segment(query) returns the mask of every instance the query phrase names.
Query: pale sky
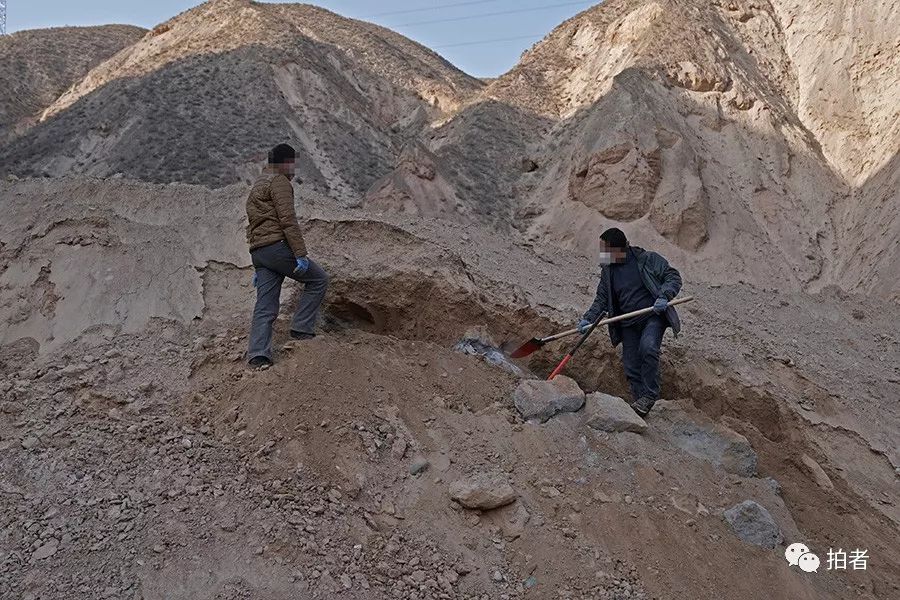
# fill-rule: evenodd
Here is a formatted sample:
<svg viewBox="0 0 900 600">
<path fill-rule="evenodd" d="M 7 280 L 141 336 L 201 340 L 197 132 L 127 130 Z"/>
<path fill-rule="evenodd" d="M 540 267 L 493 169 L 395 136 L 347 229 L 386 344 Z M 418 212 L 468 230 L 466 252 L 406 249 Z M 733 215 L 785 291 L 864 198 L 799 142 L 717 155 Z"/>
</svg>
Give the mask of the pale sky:
<svg viewBox="0 0 900 600">
<path fill-rule="evenodd" d="M 497 76 L 512 67 L 522 53 L 561 22 L 599 2 L 595 0 L 580 2 L 572 0 L 377 0 L 321 0 L 312 3 L 349 17 L 368 20 L 387 27 L 432 48 L 467 73 L 480 77 Z M 114 23 L 130 24 L 150 28 L 199 3 L 192 0 L 7 0 L 8 31 L 70 25 L 92 25 Z"/>
</svg>

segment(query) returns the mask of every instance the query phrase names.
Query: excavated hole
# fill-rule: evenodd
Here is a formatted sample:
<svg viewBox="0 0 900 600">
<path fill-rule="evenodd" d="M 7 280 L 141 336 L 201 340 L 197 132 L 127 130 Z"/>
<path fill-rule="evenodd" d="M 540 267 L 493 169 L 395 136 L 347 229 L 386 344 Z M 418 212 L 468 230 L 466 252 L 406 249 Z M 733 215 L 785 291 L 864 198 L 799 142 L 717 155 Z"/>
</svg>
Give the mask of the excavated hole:
<svg viewBox="0 0 900 600">
<path fill-rule="evenodd" d="M 487 297 L 446 283 L 411 275 L 398 275 L 393 277 L 343 280 L 333 283 L 327 303 L 326 324 L 331 329 L 356 329 L 403 339 L 430 341 L 450 348 L 463 349 L 469 347 L 490 360 L 491 348 L 513 348 L 533 335 L 545 335 L 564 327 L 538 315 L 530 309 L 511 310 L 506 306 L 491 303 Z M 781 405 L 776 399 L 763 391 L 750 388 L 727 373 L 727 365 L 715 365 L 700 361 L 681 348 L 668 347 L 663 356 L 663 397 L 671 399 L 689 398 L 699 408 L 716 420 L 737 421 L 744 434 L 750 428 L 771 442 L 778 444 L 791 437 L 787 431 L 796 426 L 789 422 Z M 604 332 L 587 342 L 567 368 L 566 374 L 574 379 L 587 391 L 599 390 L 625 397 L 630 394 L 623 374 L 618 351 L 612 347 Z M 515 365 L 538 376 L 547 376 L 575 341 L 568 339 L 547 345 L 527 359 L 512 361 Z"/>
<path fill-rule="evenodd" d="M 346 300 L 331 303 L 327 313 L 327 319 L 332 327 L 341 324 L 349 325 L 355 328 L 366 330 L 378 330 L 379 327 L 375 317 L 369 309 L 354 302 Z"/>
</svg>

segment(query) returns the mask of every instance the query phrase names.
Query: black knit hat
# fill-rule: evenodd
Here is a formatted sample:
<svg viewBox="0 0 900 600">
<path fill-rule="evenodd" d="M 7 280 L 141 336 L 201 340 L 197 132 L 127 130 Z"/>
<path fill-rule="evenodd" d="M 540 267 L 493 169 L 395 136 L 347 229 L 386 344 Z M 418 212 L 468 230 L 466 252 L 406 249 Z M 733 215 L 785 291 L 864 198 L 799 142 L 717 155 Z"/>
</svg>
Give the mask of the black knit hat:
<svg viewBox="0 0 900 600">
<path fill-rule="evenodd" d="M 287 144 L 279 144 L 270 151 L 268 159 L 270 164 L 283 164 L 283 163 L 295 160 L 296 154 L 294 148 Z"/>
<path fill-rule="evenodd" d="M 604 241 L 610 247 L 623 249 L 628 247 L 628 241 L 624 232 L 617 228 L 609 228 L 600 235 L 600 239 Z"/>
</svg>

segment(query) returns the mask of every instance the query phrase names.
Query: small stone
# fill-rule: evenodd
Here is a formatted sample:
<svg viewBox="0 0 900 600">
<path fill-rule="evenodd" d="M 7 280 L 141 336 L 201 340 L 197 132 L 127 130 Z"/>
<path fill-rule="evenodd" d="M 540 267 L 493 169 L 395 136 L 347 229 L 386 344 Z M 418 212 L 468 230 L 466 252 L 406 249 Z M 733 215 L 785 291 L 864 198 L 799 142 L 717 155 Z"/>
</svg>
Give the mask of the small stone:
<svg viewBox="0 0 900 600">
<path fill-rule="evenodd" d="M 429 467 L 430 463 L 425 459 L 420 457 L 413 460 L 413 461 L 409 468 L 410 475 L 418 475 L 425 471 Z"/>
<path fill-rule="evenodd" d="M 33 553 L 32 558 L 34 560 L 42 560 L 52 556 L 58 551 L 58 543 L 56 539 L 52 539 L 41 546 Z"/>
<path fill-rule="evenodd" d="M 521 160 L 521 167 L 523 172 L 530 173 L 538 170 L 539 166 L 533 159 L 524 156 Z"/>
<path fill-rule="evenodd" d="M 510 504 L 515 501 L 517 495 L 506 479 L 506 478 L 496 474 L 483 473 L 467 478 L 458 480 L 450 484 L 449 491 L 451 498 L 465 507 L 470 509 L 489 510 Z"/>
<path fill-rule="evenodd" d="M 184 437 L 181 441 L 181 445 L 186 449 L 190 449 L 192 446 L 192 442 L 189 437 Z"/>
<path fill-rule="evenodd" d="M 595 501 L 602 503 L 610 503 L 616 501 L 614 497 L 603 492 L 598 490 L 594 491 L 592 496 Z"/>
<path fill-rule="evenodd" d="M 341 583 L 344 589 L 348 590 L 352 588 L 352 580 L 349 575 L 345 574 L 341 574 L 340 579 Z"/>
<path fill-rule="evenodd" d="M 398 460 L 402 460 L 406 453 L 408 445 L 405 439 L 398 437 L 394 442 L 391 448 L 391 454 L 394 459 Z"/>
<path fill-rule="evenodd" d="M 39 439 L 34 436 L 27 436 L 21 440 L 21 445 L 23 449 L 29 450 L 34 448 L 39 445 Z"/>
<path fill-rule="evenodd" d="M 826 490 L 834 490 L 834 485 L 830 478 L 821 466 L 821 465 L 808 455 L 804 454 L 801 458 L 801 461 L 812 476 L 818 486 Z"/>
<path fill-rule="evenodd" d="M 540 490 L 543 495 L 548 498 L 556 498 L 563 494 L 559 489 L 551 485 L 546 486 L 541 486 Z"/>
<path fill-rule="evenodd" d="M 493 581 L 499 583 L 503 581 L 503 577 L 502 573 L 498 570 L 495 570 L 492 575 L 492 577 Z"/>
<path fill-rule="evenodd" d="M 5 401 L 0 403 L 0 413 L 11 414 L 18 414 L 24 412 L 24 406 L 18 402 Z"/>
</svg>

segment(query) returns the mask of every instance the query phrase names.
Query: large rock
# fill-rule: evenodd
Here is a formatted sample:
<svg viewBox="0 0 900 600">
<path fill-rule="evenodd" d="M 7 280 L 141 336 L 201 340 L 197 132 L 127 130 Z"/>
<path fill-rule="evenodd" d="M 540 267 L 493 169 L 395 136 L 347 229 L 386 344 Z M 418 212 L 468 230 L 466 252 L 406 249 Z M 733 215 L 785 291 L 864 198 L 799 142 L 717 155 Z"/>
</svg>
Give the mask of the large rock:
<svg viewBox="0 0 900 600">
<path fill-rule="evenodd" d="M 723 515 L 738 537 L 743 541 L 767 548 L 774 548 L 783 541 L 781 530 L 771 515 L 763 506 L 752 500 L 746 500 L 725 511 Z"/>
<path fill-rule="evenodd" d="M 463 506 L 470 509 L 489 510 L 510 504 L 515 501 L 517 495 L 504 476 L 494 474 L 480 474 L 458 480 L 450 484 L 449 489 L 451 499 L 458 502 Z"/>
<path fill-rule="evenodd" d="M 587 396 L 586 401 L 588 416 L 587 425 L 594 429 L 607 432 L 626 432 L 643 433 L 647 428 L 646 422 L 621 398 L 597 392 Z"/>
<path fill-rule="evenodd" d="M 758 459 L 756 454 L 747 438 L 725 426 L 701 414 L 689 414 L 671 402 L 659 400 L 654 407 L 654 429 L 658 431 L 672 443 L 693 456 L 706 460 L 730 473 L 746 477 L 756 476 Z"/>
<path fill-rule="evenodd" d="M 553 381 L 539 380 L 526 380 L 520 383 L 514 393 L 514 404 L 519 412 L 526 421 L 536 421 L 544 423 L 555 415 L 561 412 L 574 412 L 580 410 L 585 402 L 585 395 L 576 382 L 570 378 L 563 376 L 558 376 Z"/>
</svg>

